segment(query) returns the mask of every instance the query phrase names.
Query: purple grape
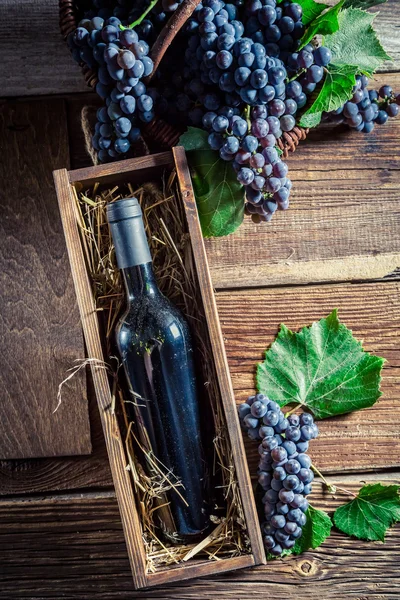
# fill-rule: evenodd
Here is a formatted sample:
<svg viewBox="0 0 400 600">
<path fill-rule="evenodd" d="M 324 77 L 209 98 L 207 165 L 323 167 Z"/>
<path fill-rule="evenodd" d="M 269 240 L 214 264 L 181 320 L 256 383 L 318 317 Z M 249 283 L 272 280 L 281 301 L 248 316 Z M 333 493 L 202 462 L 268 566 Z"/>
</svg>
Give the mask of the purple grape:
<svg viewBox="0 0 400 600">
<path fill-rule="evenodd" d="M 264 119 L 260 118 L 256 118 L 253 122 L 251 126 L 251 130 L 254 136 L 259 139 L 265 137 L 269 132 L 269 127 L 268 122 Z"/>
<path fill-rule="evenodd" d="M 294 475 L 298 474 L 301 469 L 301 466 L 299 462 L 295 459 L 290 459 L 285 465 L 285 470 L 290 474 Z"/>
<path fill-rule="evenodd" d="M 117 62 L 119 66 L 123 69 L 131 69 L 134 65 L 136 60 L 134 55 L 130 50 L 126 49 L 122 49 L 119 53 L 117 57 Z"/>
<path fill-rule="evenodd" d="M 385 98 L 390 97 L 393 93 L 393 89 L 388 85 L 383 85 L 379 90 L 379 95 L 381 98 Z"/>
<path fill-rule="evenodd" d="M 265 489 L 270 485 L 271 481 L 271 473 L 268 473 L 264 471 L 263 471 L 259 474 L 258 478 L 258 482 L 261 486 L 261 487 Z"/>
<path fill-rule="evenodd" d="M 265 535 L 263 539 L 265 547 L 269 550 L 272 550 L 274 547 L 276 543 L 274 538 L 270 535 L 267 535 L 266 537 Z"/>
<path fill-rule="evenodd" d="M 310 468 L 311 464 L 311 460 L 309 456 L 306 454 L 302 453 L 297 455 L 297 460 L 303 468 Z"/>
<path fill-rule="evenodd" d="M 386 108 L 386 111 L 389 117 L 394 117 L 398 115 L 399 113 L 399 107 L 397 104 L 391 103 L 393 104 L 389 104 Z"/>
<path fill-rule="evenodd" d="M 284 487 L 289 490 L 293 490 L 297 487 L 300 482 L 299 478 L 295 475 L 288 475 L 284 481 Z"/>
<path fill-rule="evenodd" d="M 278 543 L 282 544 L 282 547 L 286 547 L 284 545 L 289 539 L 289 534 L 288 534 L 283 530 L 285 529 L 279 528 L 275 533 L 275 538 Z"/>
<path fill-rule="evenodd" d="M 276 511 L 279 515 L 280 514 L 284 515 L 288 513 L 290 509 L 289 505 L 280 501 L 276 504 Z"/>
<path fill-rule="evenodd" d="M 249 162 L 250 162 L 250 166 L 255 169 L 262 169 L 265 163 L 265 159 L 263 155 L 259 153 L 255 153 L 257 154 L 252 155 Z"/>
<path fill-rule="evenodd" d="M 328 65 L 331 62 L 332 56 L 331 52 L 328 47 L 322 46 L 319 48 L 315 49 L 313 53 L 314 59 L 315 64 L 323 67 Z"/>
<path fill-rule="evenodd" d="M 299 52 L 298 57 L 298 63 L 300 68 L 304 68 L 308 69 L 312 65 L 314 61 L 314 57 L 312 53 L 307 51 L 308 50 L 304 49 Z"/>
<path fill-rule="evenodd" d="M 276 529 L 281 529 L 285 527 L 286 521 L 285 517 L 282 515 L 274 515 L 271 520 L 271 525 Z"/>
<path fill-rule="evenodd" d="M 310 426 L 314 424 L 314 419 L 312 415 L 308 413 L 302 413 L 299 419 L 300 425 L 303 425 Z"/>
<path fill-rule="evenodd" d="M 274 491 L 279 492 L 282 488 L 282 481 L 279 480 L 275 478 L 271 480 L 271 487 Z M 275 473 L 276 468 L 281 468 L 279 467 L 275 467 L 275 463 L 272 463 L 272 467 Z"/>
<path fill-rule="evenodd" d="M 267 410 L 267 405 L 261 401 L 257 400 L 251 405 L 250 409 L 252 416 L 256 417 L 257 418 L 261 418 L 266 414 Z"/>
<path fill-rule="evenodd" d="M 284 503 L 289 504 L 294 500 L 295 495 L 293 491 L 285 489 L 281 489 L 279 492 L 279 500 Z"/>
<path fill-rule="evenodd" d="M 271 451 L 271 455 L 274 461 L 280 462 L 287 458 L 287 453 L 285 449 L 281 446 L 276 448 Z"/>
<path fill-rule="evenodd" d="M 288 417 L 289 424 L 294 427 L 297 427 L 300 423 L 300 419 L 298 415 L 294 414 L 293 414 Z"/>
<path fill-rule="evenodd" d="M 250 414 L 249 414 L 244 417 L 244 423 L 246 427 L 250 428 L 254 428 L 258 426 L 258 419 L 254 417 Z"/>
<path fill-rule="evenodd" d="M 274 470 L 273 474 L 273 478 L 277 480 L 278 481 L 283 481 L 286 477 L 287 474 L 286 473 L 285 469 L 282 467 L 276 467 Z M 273 450 L 281 449 L 280 448 L 280 447 L 277 448 Z"/>
</svg>

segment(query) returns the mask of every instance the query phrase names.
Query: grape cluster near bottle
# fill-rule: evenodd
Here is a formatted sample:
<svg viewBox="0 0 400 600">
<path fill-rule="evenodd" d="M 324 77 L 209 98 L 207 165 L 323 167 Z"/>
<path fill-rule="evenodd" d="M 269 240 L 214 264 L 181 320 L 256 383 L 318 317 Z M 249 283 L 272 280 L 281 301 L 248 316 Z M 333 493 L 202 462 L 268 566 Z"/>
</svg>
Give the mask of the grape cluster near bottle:
<svg viewBox="0 0 400 600">
<path fill-rule="evenodd" d="M 318 436 L 318 428 L 310 413 L 292 414 L 286 418 L 279 405 L 262 394 L 248 397 L 247 402 L 239 405 L 239 417 L 243 427 L 251 439 L 260 441 L 259 449 L 260 459 L 258 473 L 258 482 L 263 491 L 262 501 L 265 520 L 261 524 L 265 549 L 273 556 L 280 556 L 284 550 L 290 550 L 301 536 L 307 520 L 306 514 L 309 504 L 306 497 L 311 493 L 314 474 L 311 468 L 311 458 L 306 454 L 310 441 Z"/>
<path fill-rule="evenodd" d="M 301 48 L 301 39 L 305 31 L 302 6 L 289 0 L 278 3 L 274 0 L 202 0 L 168 49 L 156 72 L 149 51 L 162 28 L 183 0 L 162 0 L 154 5 L 148 0 L 130 3 L 126 0 L 92 0 L 92 8 L 83 13 L 79 26 L 67 39 L 74 58 L 96 72 L 99 80 L 95 89 L 105 104 L 98 112 L 93 141 L 100 163 L 132 156 L 134 146 L 140 138 L 144 126 L 158 116 L 179 127 L 190 125 L 207 130 L 210 148 L 218 152 L 221 159 L 230 162 L 240 184 L 244 186 L 246 211 L 254 222 L 270 221 L 276 211 L 288 209 L 292 186 L 287 165 L 281 158 L 280 140 L 295 132 L 299 119 L 323 84 L 326 69 L 333 57 L 328 47 L 308 44 Z M 351 99 L 335 111 L 324 116 L 325 120 L 349 125 L 353 129 L 367 133 L 399 112 L 399 99 L 388 85 L 378 90 L 368 90 L 368 78 L 359 74 Z M 152 76 L 151 87 L 146 86 L 144 79 Z"/>
</svg>

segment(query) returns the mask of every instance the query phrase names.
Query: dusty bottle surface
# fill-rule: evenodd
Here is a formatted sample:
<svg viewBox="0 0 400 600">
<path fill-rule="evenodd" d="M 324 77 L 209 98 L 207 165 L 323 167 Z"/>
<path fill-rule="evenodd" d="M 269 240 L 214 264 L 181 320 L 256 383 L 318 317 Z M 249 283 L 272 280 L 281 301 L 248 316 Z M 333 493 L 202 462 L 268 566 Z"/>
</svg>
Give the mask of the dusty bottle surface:
<svg viewBox="0 0 400 600">
<path fill-rule="evenodd" d="M 171 524 L 163 523 L 167 534 L 176 534 L 179 539 L 195 538 L 209 526 L 205 496 L 205 466 L 203 458 L 200 429 L 199 404 L 193 358 L 193 348 L 188 324 L 181 313 L 159 290 L 154 274 L 151 257 L 144 228 L 140 206 L 136 198 L 129 198 L 109 204 L 107 214 L 116 251 L 117 262 L 124 278 L 127 300 L 127 306 L 116 329 L 116 341 L 124 368 L 131 396 L 126 406 L 128 415 L 136 424 L 142 444 L 149 445 L 164 472 L 170 471 L 183 484 L 168 493 L 175 531 L 169 531 Z"/>
</svg>

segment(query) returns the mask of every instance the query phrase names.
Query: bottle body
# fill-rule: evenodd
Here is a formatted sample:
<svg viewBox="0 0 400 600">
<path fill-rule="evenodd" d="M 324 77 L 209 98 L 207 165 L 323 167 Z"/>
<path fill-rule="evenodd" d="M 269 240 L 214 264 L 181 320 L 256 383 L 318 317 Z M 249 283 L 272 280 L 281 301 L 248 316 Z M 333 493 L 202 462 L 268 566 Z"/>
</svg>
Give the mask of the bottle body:
<svg viewBox="0 0 400 600">
<path fill-rule="evenodd" d="M 142 264 L 126 265 L 129 260 L 125 260 L 122 270 L 127 294 L 127 307 L 119 322 L 116 332 L 116 339 L 130 393 L 126 405 L 128 417 L 137 425 L 137 432 L 142 446 L 151 449 L 161 470 L 166 473 L 173 472 L 168 478 L 173 484 L 177 480 L 182 483 L 167 493 L 173 520 L 174 532 L 170 524 L 164 523 L 164 531 L 180 540 L 194 539 L 209 526 L 205 496 L 205 466 L 202 453 L 198 396 L 194 365 L 193 350 L 189 328 L 183 316 L 160 291 L 154 277 L 151 260 Z"/>
</svg>

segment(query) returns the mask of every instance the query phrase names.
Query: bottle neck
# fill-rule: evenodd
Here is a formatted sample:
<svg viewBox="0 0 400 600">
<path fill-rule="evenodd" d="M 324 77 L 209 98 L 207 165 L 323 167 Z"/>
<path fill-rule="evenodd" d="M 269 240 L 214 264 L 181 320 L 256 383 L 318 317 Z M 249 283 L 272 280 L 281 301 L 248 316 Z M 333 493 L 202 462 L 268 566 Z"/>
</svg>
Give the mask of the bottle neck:
<svg viewBox="0 0 400 600">
<path fill-rule="evenodd" d="M 118 221 L 114 221 L 110 222 L 110 228 L 115 248 L 115 251 L 118 267 L 122 270 L 128 269 L 132 267 L 141 266 L 151 263 L 152 258 L 150 252 L 141 214 L 134 217 L 122 219 Z"/>
<path fill-rule="evenodd" d="M 148 262 L 144 264 L 126 267 L 122 271 L 125 285 L 128 304 L 130 304 L 135 301 L 138 297 L 143 296 L 155 297 L 159 292 L 153 269 L 152 262 Z"/>
</svg>

